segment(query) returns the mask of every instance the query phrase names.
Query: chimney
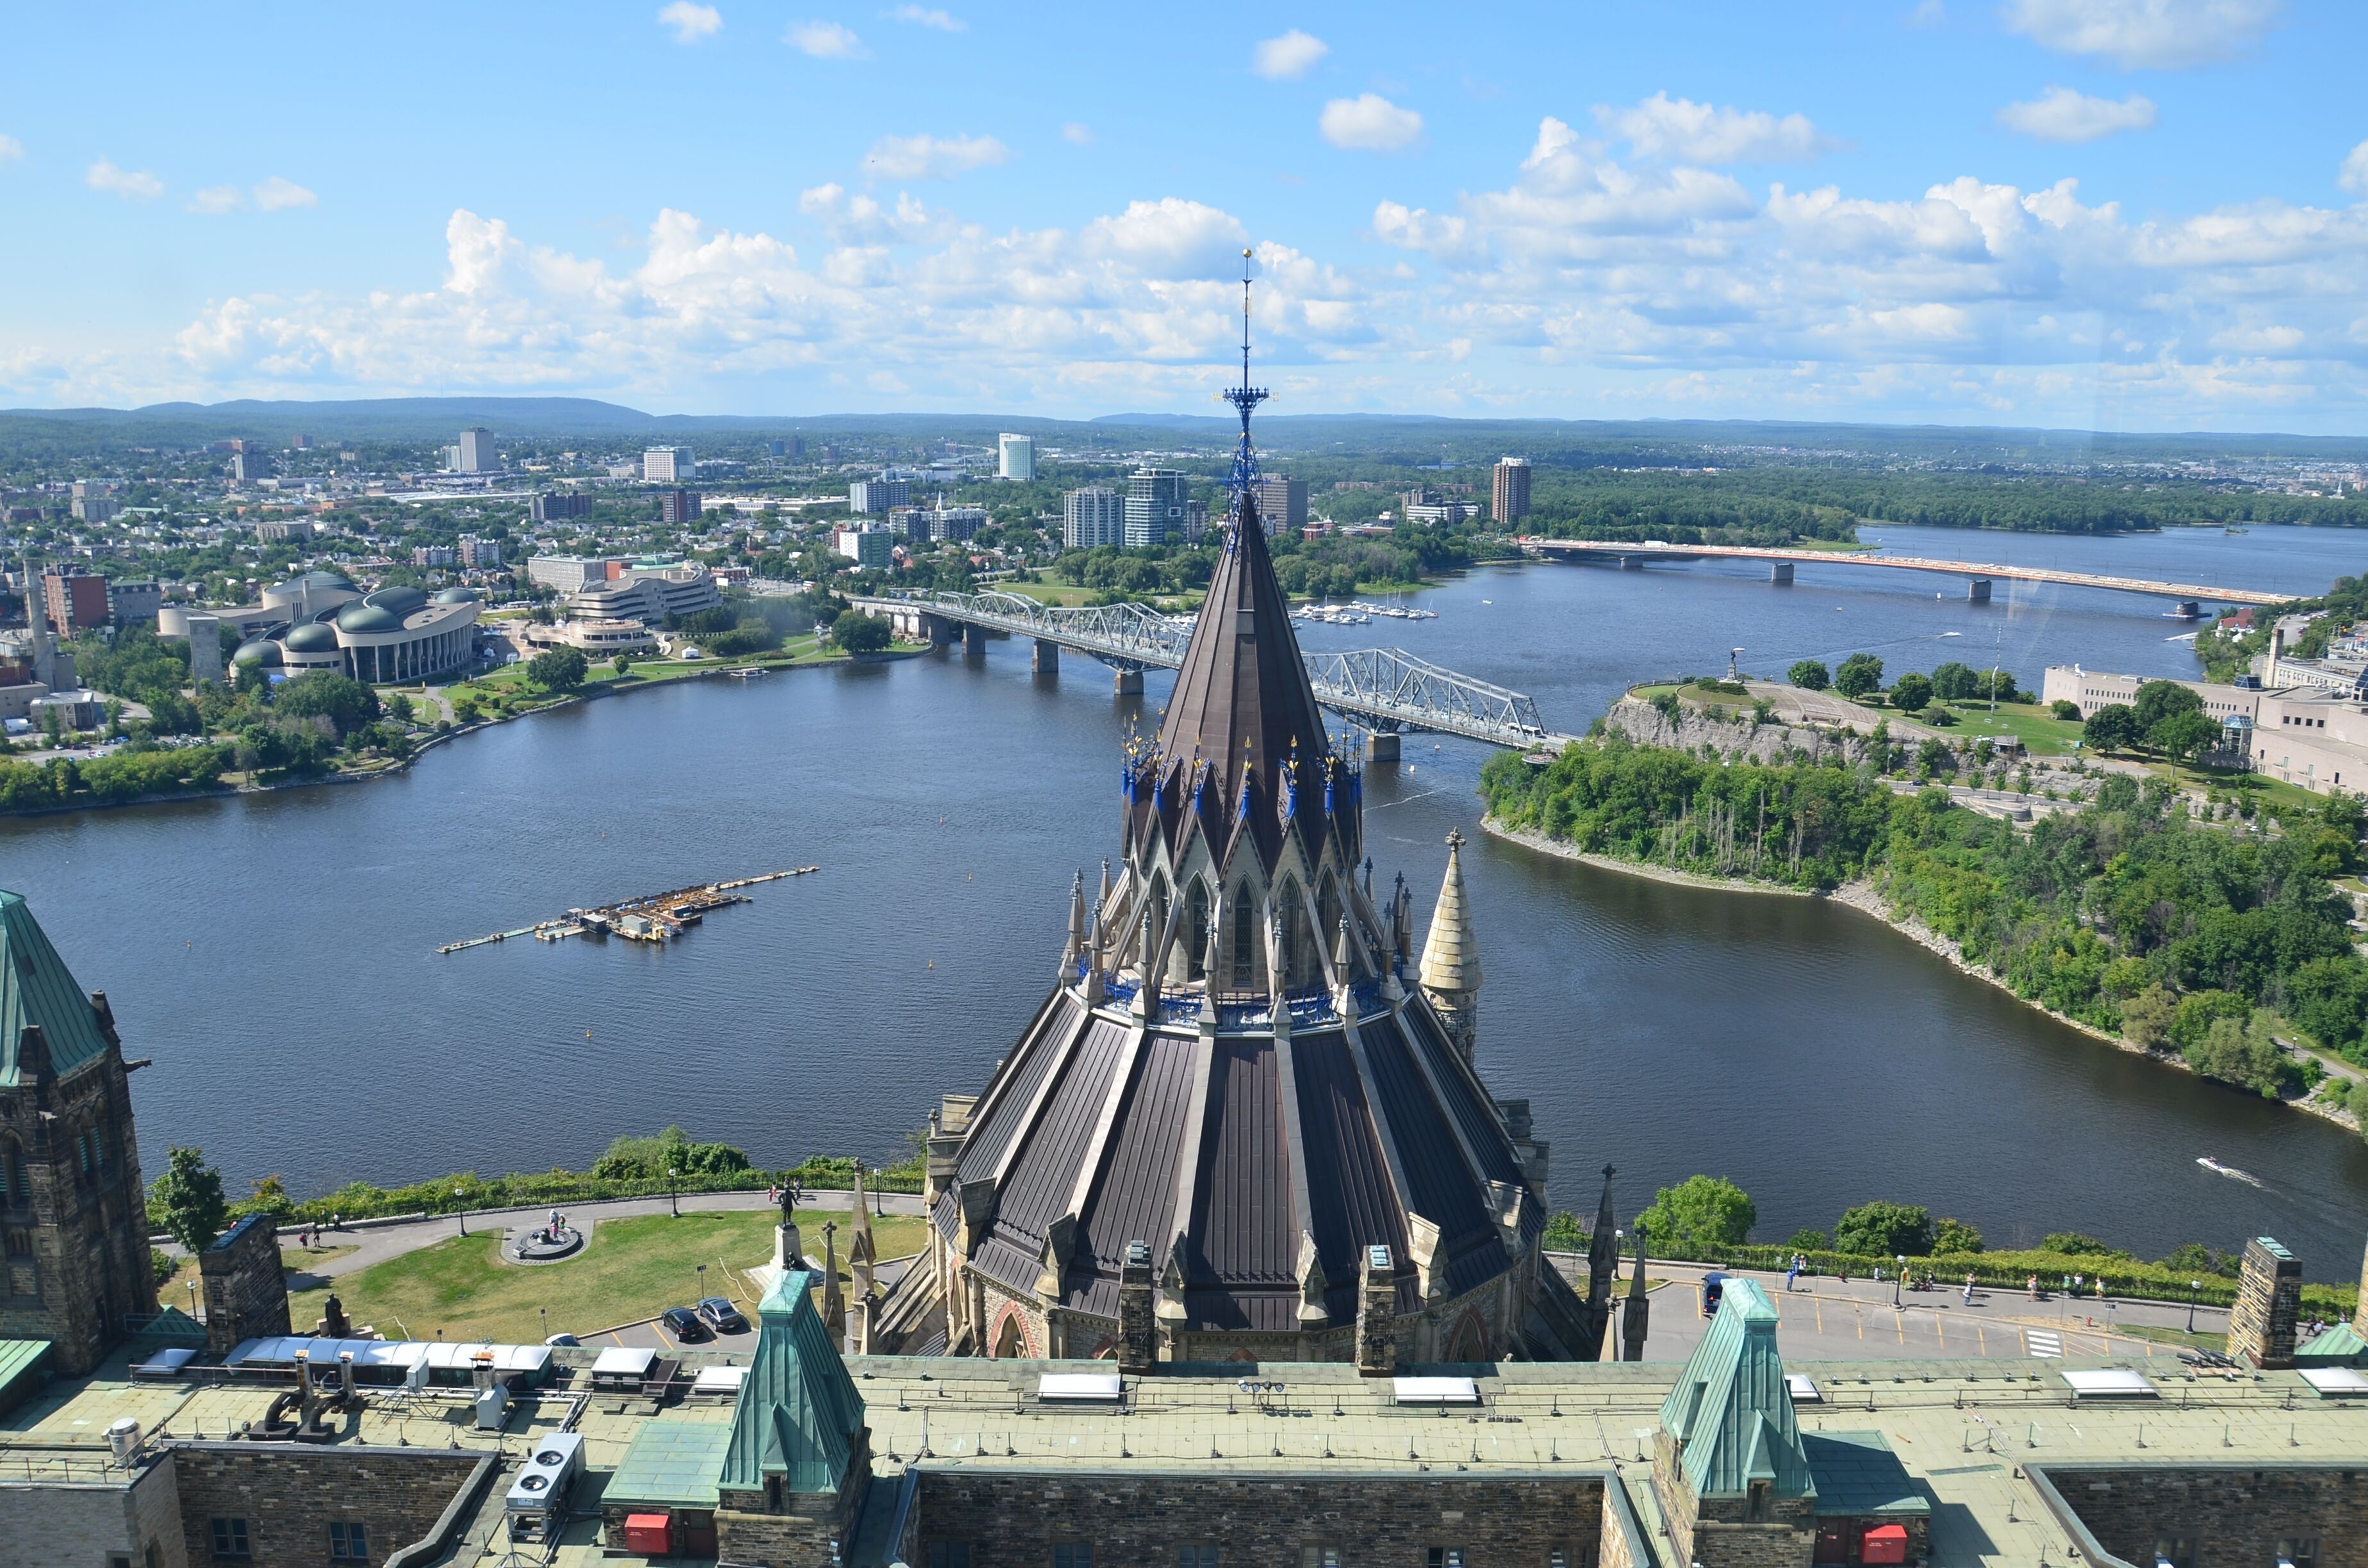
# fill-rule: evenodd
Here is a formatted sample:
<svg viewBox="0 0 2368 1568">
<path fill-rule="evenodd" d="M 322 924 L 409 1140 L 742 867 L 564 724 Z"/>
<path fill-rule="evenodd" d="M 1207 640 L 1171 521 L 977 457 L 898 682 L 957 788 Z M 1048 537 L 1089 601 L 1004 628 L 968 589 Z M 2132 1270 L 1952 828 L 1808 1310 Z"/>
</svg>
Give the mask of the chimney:
<svg viewBox="0 0 2368 1568">
<path fill-rule="evenodd" d="M 1153 1272 L 1147 1241 L 1134 1240 L 1125 1244 L 1119 1285 L 1117 1360 L 1121 1373 L 1141 1376 L 1153 1372 L 1157 1359 Z"/>
<path fill-rule="evenodd" d="M 2284 649 L 2284 633 L 2282 626 L 2276 626 L 2272 628 L 2269 652 L 2263 674 L 2263 685 L 2266 688 L 2274 689 L 2280 685 L 2279 667 Z"/>
<path fill-rule="evenodd" d="M 1385 1244 L 1372 1244 L 1366 1249 L 1360 1267 L 1357 1332 L 1356 1365 L 1361 1377 L 1393 1376 L 1396 1363 L 1395 1323 L 1395 1267 L 1390 1248 Z"/>
</svg>

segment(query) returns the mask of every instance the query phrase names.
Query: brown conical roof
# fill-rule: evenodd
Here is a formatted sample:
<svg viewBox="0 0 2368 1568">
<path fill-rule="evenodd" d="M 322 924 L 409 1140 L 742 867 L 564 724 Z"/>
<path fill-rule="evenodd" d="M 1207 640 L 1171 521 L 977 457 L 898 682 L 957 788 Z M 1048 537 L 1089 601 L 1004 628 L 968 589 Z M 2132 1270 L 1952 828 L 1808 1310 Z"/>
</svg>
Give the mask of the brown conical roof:
<svg viewBox="0 0 2368 1568">
<path fill-rule="evenodd" d="M 1451 832 L 1448 839 L 1450 857 L 1442 886 L 1433 913 L 1421 960 L 1419 977 L 1422 985 L 1430 990 L 1448 993 L 1476 992 L 1483 982 L 1476 941 L 1469 921 L 1459 855 L 1463 841 L 1459 832 Z"/>
<path fill-rule="evenodd" d="M 1218 801 L 1230 804 L 1238 793 L 1246 771 L 1255 769 L 1271 800 L 1277 769 L 1297 750 L 1305 779 L 1314 779 L 1327 746 L 1322 716 L 1306 674 L 1255 503 L 1247 490 L 1237 498 L 1226 541 L 1182 662 L 1158 736 L 1158 752 L 1172 763 L 1189 763 L 1196 757 L 1212 765 Z"/>
</svg>

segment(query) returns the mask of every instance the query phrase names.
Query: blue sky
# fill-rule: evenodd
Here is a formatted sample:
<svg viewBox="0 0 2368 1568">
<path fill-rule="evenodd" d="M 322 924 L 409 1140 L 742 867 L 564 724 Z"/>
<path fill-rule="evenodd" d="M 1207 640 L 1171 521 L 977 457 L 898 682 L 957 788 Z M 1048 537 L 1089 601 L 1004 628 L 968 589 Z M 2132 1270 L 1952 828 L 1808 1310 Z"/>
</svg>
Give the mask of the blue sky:
<svg viewBox="0 0 2368 1568">
<path fill-rule="evenodd" d="M 245 6 L 233 25 L 183 7 L 18 8 L 6 25 L 12 58 L 50 62 L 0 97 L 0 198 L 18 222 L 0 257 L 0 403 L 21 405 L 446 392 L 586 393 L 666 412 L 1207 410 L 1225 361 L 1241 248 L 1258 251 L 1261 369 L 1284 411 L 1602 417 L 1727 416 L 2356 432 L 2368 379 L 2368 110 L 2357 87 L 2368 9 L 2294 0 L 1887 0 L 1816 5 L 1301 6 L 1252 21 L 1206 8 L 677 3 L 663 6 Z"/>
</svg>

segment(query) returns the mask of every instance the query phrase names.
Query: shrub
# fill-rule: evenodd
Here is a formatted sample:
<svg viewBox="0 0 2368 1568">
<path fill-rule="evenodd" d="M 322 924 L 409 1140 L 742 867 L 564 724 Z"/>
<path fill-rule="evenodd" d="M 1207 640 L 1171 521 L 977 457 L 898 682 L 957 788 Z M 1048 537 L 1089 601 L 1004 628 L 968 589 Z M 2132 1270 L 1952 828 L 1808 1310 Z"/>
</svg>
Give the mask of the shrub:
<svg viewBox="0 0 2368 1568">
<path fill-rule="evenodd" d="M 1812 1228 L 1805 1228 L 1795 1231 L 1785 1244 L 1787 1249 L 1803 1253 L 1829 1251 L 1832 1240 L 1827 1232 Z"/>
<path fill-rule="evenodd" d="M 1935 1222 L 1932 1247 L 1935 1256 L 1981 1253 L 1984 1249 L 1984 1239 L 1980 1231 L 1971 1224 L 1952 1218 L 1943 1218 Z"/>
<path fill-rule="evenodd" d="M 1928 1209 L 1877 1200 L 1849 1209 L 1839 1217 L 1834 1229 L 1834 1244 L 1839 1250 L 1880 1257 L 1902 1254 L 1922 1256 L 1934 1252 L 1935 1227 Z"/>
<path fill-rule="evenodd" d="M 2059 721 L 2077 722 L 2083 718 L 2077 703 L 2067 699 L 2057 699 L 2050 706 L 2051 716 Z"/>
</svg>

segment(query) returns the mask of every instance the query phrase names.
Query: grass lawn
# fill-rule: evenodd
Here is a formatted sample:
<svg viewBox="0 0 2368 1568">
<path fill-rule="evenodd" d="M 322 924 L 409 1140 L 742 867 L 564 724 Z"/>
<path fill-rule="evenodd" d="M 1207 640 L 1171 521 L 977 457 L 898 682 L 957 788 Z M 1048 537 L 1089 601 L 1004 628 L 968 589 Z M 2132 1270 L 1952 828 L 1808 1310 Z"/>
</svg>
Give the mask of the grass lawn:
<svg viewBox="0 0 2368 1568">
<path fill-rule="evenodd" d="M 2227 1351 L 2227 1335 L 2224 1333 L 2187 1333 L 2184 1329 L 2149 1325 L 2120 1324 L 2112 1331 L 2115 1337 L 2131 1338 L 2192 1350 Z"/>
<path fill-rule="evenodd" d="M 2078 742 L 2082 727 L 2079 722 L 2057 720 L 2044 707 L 2034 704 L 2000 703 L 1994 714 L 1986 702 L 1947 703 L 1960 722 L 1950 733 L 1968 738 L 2010 736 L 2019 739 L 2032 758 L 2066 758 L 2071 755 L 2070 742 Z"/>
<path fill-rule="evenodd" d="M 532 1267 L 510 1264 L 498 1257 L 499 1233 L 472 1231 L 337 1279 L 334 1284 L 349 1318 L 393 1338 L 473 1340 L 537 1345 L 553 1332 L 585 1333 L 650 1317 L 668 1306 L 689 1305 L 703 1294 L 723 1295 L 753 1308 L 751 1290 L 734 1273 L 769 1261 L 775 1214 L 770 1210 L 733 1210 L 601 1220 L 583 1252 L 564 1263 Z M 916 1216 L 891 1216 L 872 1221 L 882 1257 L 914 1253 L 925 1244 L 924 1221 Z M 822 1222 L 834 1218 L 840 1223 L 840 1275 L 845 1279 L 846 1216 L 818 1210 L 800 1220 L 809 1254 L 820 1254 Z M 324 1287 L 290 1292 L 291 1321 L 301 1327 L 319 1319 L 329 1289 Z"/>
</svg>

